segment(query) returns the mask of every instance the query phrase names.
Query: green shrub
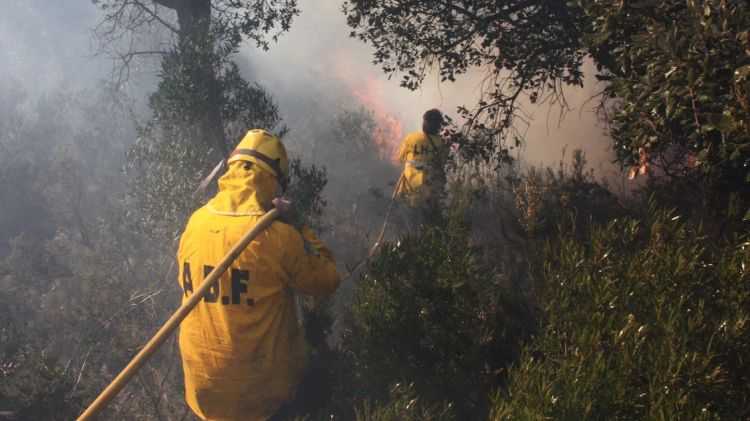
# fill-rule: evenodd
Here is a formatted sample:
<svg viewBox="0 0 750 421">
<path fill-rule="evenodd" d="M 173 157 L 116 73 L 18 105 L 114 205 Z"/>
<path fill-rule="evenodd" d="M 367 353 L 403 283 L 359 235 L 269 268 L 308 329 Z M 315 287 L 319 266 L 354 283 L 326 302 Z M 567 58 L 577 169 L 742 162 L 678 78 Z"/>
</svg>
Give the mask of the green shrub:
<svg viewBox="0 0 750 421">
<path fill-rule="evenodd" d="M 348 314 L 342 344 L 337 383 L 339 400 L 349 395 L 349 403 L 357 404 L 363 401 L 388 401 L 391 385 L 395 383 L 413 384 L 413 390 L 426 404 L 440 402 L 453 405 L 460 416 L 475 416 L 486 411 L 489 391 L 502 383 L 505 364 L 518 356 L 518 342 L 527 328 L 522 324 L 523 308 L 511 293 L 506 281 L 491 269 L 481 264 L 477 248 L 469 246 L 468 227 L 452 217 L 444 228 L 424 227 L 420 236 L 407 237 L 397 244 L 385 244 L 378 260 L 373 264 L 369 273 L 358 280 L 359 293 Z"/>
<path fill-rule="evenodd" d="M 587 161 L 584 153 L 580 148 L 573 151 L 569 167 L 561 159 L 559 167 L 556 171 L 549 167 L 545 169 L 532 167 L 514 182 L 514 194 L 517 206 L 521 213 L 520 220 L 526 233 L 531 236 L 554 237 L 557 233 L 558 225 L 563 224 L 566 229 L 573 231 L 584 237 L 591 222 L 604 222 L 613 217 L 624 215 L 625 210 L 620 204 L 617 197 L 608 190 L 606 186 L 596 180 L 592 170 L 586 170 Z"/>
<path fill-rule="evenodd" d="M 494 398 L 493 419 L 747 419 L 750 415 L 750 323 L 749 244 L 737 242 L 711 247 L 699 233 L 701 228 L 684 222 L 672 213 L 651 208 L 642 220 L 615 220 L 592 229 L 586 241 L 578 241 L 571 232 L 561 231 L 558 239 L 539 249 L 531 266 L 543 315 L 541 335 L 529 344 L 518 367 L 511 371 L 508 389 Z"/>
<path fill-rule="evenodd" d="M 372 404 L 366 400 L 361 409 L 355 410 L 355 419 L 358 421 L 447 421 L 455 419 L 451 412 L 452 405 L 425 405 L 415 394 L 413 384 L 403 385 L 405 384 L 397 383 L 391 388 L 389 401 L 385 404 Z"/>
</svg>

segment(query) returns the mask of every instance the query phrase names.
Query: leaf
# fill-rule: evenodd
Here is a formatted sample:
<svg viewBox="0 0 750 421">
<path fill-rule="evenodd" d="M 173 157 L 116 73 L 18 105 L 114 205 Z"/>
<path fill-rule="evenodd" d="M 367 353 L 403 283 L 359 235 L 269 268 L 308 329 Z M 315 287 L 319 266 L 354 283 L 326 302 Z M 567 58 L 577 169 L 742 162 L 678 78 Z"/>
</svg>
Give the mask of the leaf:
<svg viewBox="0 0 750 421">
<path fill-rule="evenodd" d="M 637 177 L 639 168 L 638 166 L 635 166 L 631 167 L 628 178 L 629 180 L 633 180 Z"/>
<path fill-rule="evenodd" d="M 724 114 L 714 113 L 705 115 L 710 125 L 721 131 L 725 133 L 730 133 L 736 129 L 736 123 L 730 115 Z"/>
<path fill-rule="evenodd" d="M 736 84 L 741 82 L 743 79 L 747 79 L 750 74 L 750 65 L 745 65 L 736 69 L 734 73 L 734 81 Z"/>
</svg>

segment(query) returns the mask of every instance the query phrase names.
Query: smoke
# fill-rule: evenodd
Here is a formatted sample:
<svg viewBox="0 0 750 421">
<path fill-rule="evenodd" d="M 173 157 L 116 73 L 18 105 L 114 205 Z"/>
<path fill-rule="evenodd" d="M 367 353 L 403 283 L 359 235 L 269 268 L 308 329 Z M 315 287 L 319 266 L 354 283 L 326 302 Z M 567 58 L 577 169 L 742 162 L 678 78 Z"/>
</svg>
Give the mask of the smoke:
<svg viewBox="0 0 750 421">
<path fill-rule="evenodd" d="M 374 147 L 378 150 L 379 158 L 389 160 L 394 163 L 398 163 L 397 154 L 403 134 L 403 124 L 384 98 L 384 82 L 374 75 L 368 75 L 364 78 L 355 76 L 352 70 L 352 63 L 340 52 L 335 52 L 330 55 L 328 62 L 332 71 L 331 76 L 344 84 L 345 88 L 364 108 L 372 111 L 375 119 L 376 126 L 373 132 Z"/>
<path fill-rule="evenodd" d="M 422 115 L 426 109 L 438 108 L 457 121 L 457 106 L 465 105 L 470 108 L 477 103 L 484 74 L 478 71 L 467 74 L 452 83 L 440 83 L 437 74 L 429 76 L 419 90 L 410 91 L 400 87 L 397 76 L 389 80 L 372 61 L 373 48 L 350 37 L 339 0 L 301 0 L 301 14 L 294 21 L 291 32 L 283 35 L 267 52 L 248 46 L 240 50 L 239 60 L 248 77 L 266 87 L 276 98 L 289 131 L 287 141 L 293 154 L 328 169 L 329 183 L 324 193 L 329 205 L 325 212 L 332 229 L 323 235 L 341 264 L 351 267 L 359 260 L 382 223 L 387 201 L 401 168 L 393 162 L 394 153 L 406 133 L 421 129 Z M 569 161 L 574 149 L 585 149 L 589 165 L 600 176 L 617 179 L 622 177 L 612 163 L 611 141 L 596 115 L 597 99 L 591 100 L 601 88 L 594 80 L 595 67 L 588 62 L 584 70 L 588 77 L 583 88 L 564 88 L 565 103 L 538 105 L 523 99 L 521 107 L 530 120 L 528 128 L 518 122 L 526 140 L 522 147 L 512 150 L 524 165 L 550 166 L 561 160 Z M 358 110 L 361 106 L 372 112 L 375 125 L 367 136 L 367 124 L 342 137 L 338 125 L 345 119 L 347 110 Z M 405 233 L 392 226 L 385 238 L 392 239 Z M 339 292 L 340 302 L 348 302 L 349 284 Z M 359 146 L 370 149 L 366 154 Z"/>
<path fill-rule="evenodd" d="M 380 124 L 384 138 L 372 147 L 395 149 L 402 138 L 396 134 L 401 123 L 403 134 L 421 129 L 421 114 L 429 108 L 438 108 L 457 121 L 456 108 L 462 105 L 470 107 L 477 103 L 484 74 L 479 70 L 465 75 L 454 82 L 440 82 L 437 73 L 427 77 L 421 88 L 413 92 L 399 87 L 397 78 L 388 79 L 377 66 L 372 64 L 372 48 L 358 40 L 350 38 L 340 0 L 301 0 L 300 4 L 301 14 L 295 19 L 291 32 L 283 35 L 267 52 L 249 46 L 241 50 L 240 55 L 252 79 L 256 80 L 276 96 L 293 135 L 302 135 L 294 132 L 300 109 L 310 109 L 311 105 L 326 102 L 324 97 L 339 96 L 341 102 L 360 103 L 375 113 L 376 118 L 390 120 L 388 124 Z M 583 68 L 587 78 L 584 88 L 564 88 L 566 104 L 534 104 L 522 102 L 523 109 L 531 118 L 530 126 L 519 125 L 524 132 L 526 141 L 518 156 L 529 165 L 551 165 L 562 158 L 563 149 L 570 151 L 580 148 L 586 151 L 589 164 L 601 174 L 611 173 L 614 169 L 611 163 L 614 159 L 606 129 L 595 113 L 597 99 L 592 99 L 600 89 L 594 78 L 595 68 L 590 62 Z M 318 113 L 324 110 L 312 106 Z M 322 92 L 320 86 L 327 86 Z"/>
<path fill-rule="evenodd" d="M 338 105 L 362 106 L 374 112 L 378 123 L 376 142 L 382 156 L 391 157 L 403 134 L 420 129 L 423 110 L 436 107 L 455 118 L 456 106 L 476 104 L 482 72 L 470 73 L 452 83 L 440 83 L 436 75 L 427 78 L 421 89 L 413 92 L 400 87 L 396 78 L 389 80 L 372 61 L 373 48 L 351 37 L 341 9 L 341 0 L 300 0 L 301 14 L 294 21 L 291 29 L 265 52 L 246 44 L 238 56 L 250 80 L 259 82 L 277 99 L 292 136 L 307 142 L 298 127 L 313 115 L 331 113 L 320 106 L 335 98 Z M 99 23 L 102 12 L 88 1 L 70 0 L 50 2 L 42 0 L 15 2 L 3 1 L 0 23 L 0 79 L 17 79 L 29 93 L 43 92 L 61 85 L 77 88 L 94 86 L 106 77 L 111 65 L 108 59 L 92 57 L 96 46 L 90 31 Z M 562 121 L 558 119 L 560 108 L 556 106 L 524 104 L 524 109 L 534 119 L 525 134 L 526 142 L 520 156 L 531 165 L 549 165 L 560 159 L 562 149 L 584 148 L 592 166 L 603 171 L 609 170 L 613 156 L 606 131 L 592 111 L 597 101 L 586 102 L 600 89 L 593 80 L 594 68 L 588 63 L 584 72 L 589 76 L 585 87 L 565 89 L 569 110 Z M 300 147 L 302 152 L 311 153 L 310 147 Z M 145 83 L 153 83 L 153 79 L 145 79 Z"/>
<path fill-rule="evenodd" d="M 331 223 L 363 218 L 362 230 L 372 232 L 377 230 L 384 204 L 400 171 L 393 159 L 404 134 L 421 129 L 421 116 L 426 109 L 438 108 L 455 119 L 457 106 L 476 104 L 483 76 L 481 72 L 468 73 L 453 83 L 440 83 L 437 75 L 429 76 L 419 90 L 409 91 L 399 86 L 397 78 L 388 79 L 372 61 L 373 48 L 350 37 L 339 0 L 300 0 L 301 14 L 293 21 L 292 28 L 265 52 L 247 43 L 236 57 L 248 80 L 256 81 L 273 95 L 279 105 L 288 133 L 286 137 L 290 151 L 305 161 L 327 167 L 330 182 L 325 194 L 330 204 L 328 212 L 337 212 Z M 91 32 L 101 19 L 101 11 L 88 1 L 68 0 L 53 2 L 31 0 L 3 5 L 0 21 L 0 47 L 5 53 L 0 59 L 0 79 L 18 80 L 29 93 L 43 93 L 65 85 L 74 90 L 93 87 L 106 78 L 112 64 L 108 59 L 92 57 L 96 45 Z M 516 155 L 530 165 L 551 165 L 562 158 L 563 149 L 581 148 L 586 150 L 590 165 L 603 173 L 611 170 L 610 140 L 591 109 L 597 101 L 587 102 L 599 89 L 590 76 L 584 89 L 565 89 L 569 109 L 562 120 L 559 106 L 523 104 L 523 109 L 533 119 L 525 134 L 526 143 Z M 154 81 L 153 74 L 138 79 L 143 85 L 136 91 L 140 105 L 146 102 L 144 92 L 153 91 Z M 587 65 L 585 74 L 594 75 L 593 66 Z M 371 212 L 363 212 L 361 207 L 370 207 Z"/>
<path fill-rule="evenodd" d="M 4 0 L 0 2 L 0 51 L 4 51 L 0 58 L 0 78 L 6 80 L 13 79 L 19 81 L 27 91 L 33 94 L 47 91 L 62 86 L 77 88 L 94 86 L 103 76 L 105 65 L 103 61 L 92 58 L 92 39 L 89 31 L 99 20 L 99 10 L 88 1 L 59 1 L 31 0 L 19 2 Z"/>
</svg>

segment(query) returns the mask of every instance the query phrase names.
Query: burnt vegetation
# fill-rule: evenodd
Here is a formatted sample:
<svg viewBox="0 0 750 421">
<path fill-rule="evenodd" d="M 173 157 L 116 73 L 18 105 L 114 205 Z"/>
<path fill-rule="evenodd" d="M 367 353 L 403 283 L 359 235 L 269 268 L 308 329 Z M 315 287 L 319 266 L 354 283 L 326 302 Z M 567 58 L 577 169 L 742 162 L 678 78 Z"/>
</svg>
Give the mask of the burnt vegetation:
<svg viewBox="0 0 750 421">
<path fill-rule="evenodd" d="M 471 1 L 347 1 L 343 7 L 352 35 L 375 46 L 375 63 L 410 89 L 418 88 L 433 70 L 448 82 L 469 71 L 483 71 L 482 99 L 456 111 L 467 123 L 444 128 L 457 151 L 447 166 L 447 186 L 435 225 L 414 226 L 401 205 L 385 245 L 333 298 L 306 301 L 306 335 L 312 349 L 312 363 L 284 417 L 349 420 L 576 419 L 747 419 L 750 415 L 750 247 L 748 236 L 750 163 L 750 11 L 745 1 Z M 292 163 L 292 195 L 306 219 L 336 251 L 344 274 L 363 257 L 388 205 L 388 181 L 399 175 L 372 150 L 373 115 L 354 106 L 308 120 L 302 128 L 282 119 L 271 93 L 244 78 L 233 59 L 242 41 L 273 49 L 270 41 L 291 28 L 299 11 L 295 1 L 94 0 L 106 17 L 96 31 L 101 51 L 116 58 L 112 82 L 120 87 L 140 60 L 148 58 L 160 69 L 158 84 L 142 111 L 119 96 L 64 91 L 29 97 L 10 80 L 0 81 L 0 367 L 0 419 L 72 419 L 88 405 L 180 303 L 174 259 L 178 237 L 188 215 L 212 192 L 194 195 L 195 188 L 247 128 L 259 126 L 284 134 L 305 130 L 317 144 L 291 139 L 302 150 L 323 153 L 342 164 L 327 169 L 310 164 L 306 155 Z M 582 86 L 584 62 L 592 61 L 603 87 L 599 110 L 610 131 L 613 153 L 623 171 L 644 181 L 618 192 L 588 169 L 584 151 L 576 151 L 554 168 L 528 168 L 510 156 L 508 149 L 523 142 L 521 125 L 529 124 L 521 101 L 565 104 L 563 86 Z M 192 419 L 184 400 L 179 351 L 173 338 L 154 356 L 102 416 L 107 419 Z"/>
</svg>

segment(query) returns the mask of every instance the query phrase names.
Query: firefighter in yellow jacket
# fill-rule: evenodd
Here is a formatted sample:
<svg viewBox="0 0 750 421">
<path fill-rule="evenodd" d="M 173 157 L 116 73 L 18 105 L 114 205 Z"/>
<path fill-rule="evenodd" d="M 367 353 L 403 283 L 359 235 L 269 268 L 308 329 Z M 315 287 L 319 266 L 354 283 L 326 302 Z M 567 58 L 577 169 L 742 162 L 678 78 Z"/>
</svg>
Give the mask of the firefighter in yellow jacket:
<svg viewBox="0 0 750 421">
<path fill-rule="evenodd" d="M 443 189 L 444 181 L 443 164 L 446 157 L 446 148 L 444 140 L 439 134 L 443 119 L 442 113 L 436 109 L 430 109 L 423 116 L 422 131 L 408 134 L 404 139 L 397 158 L 405 165 L 401 181 L 398 187 L 397 195 L 406 197 L 411 206 L 420 206 L 432 199 Z"/>
<path fill-rule="evenodd" d="M 331 253 L 314 235 L 312 231 L 298 222 L 292 203 L 277 198 L 285 188 L 288 178 L 287 152 L 278 138 L 264 130 L 250 130 L 227 160 L 229 170 L 219 179 L 219 193 L 191 216 L 181 240 L 177 257 L 184 301 L 188 298 L 211 270 L 243 235 L 275 204 L 285 222 L 275 221 L 245 249 L 213 288 L 180 325 L 179 342 L 183 363 L 187 404 L 200 418 L 210 420 L 266 420 L 292 398 L 309 359 L 302 328 L 298 325 L 294 294 L 325 295 L 335 291 L 341 279 Z"/>
</svg>

